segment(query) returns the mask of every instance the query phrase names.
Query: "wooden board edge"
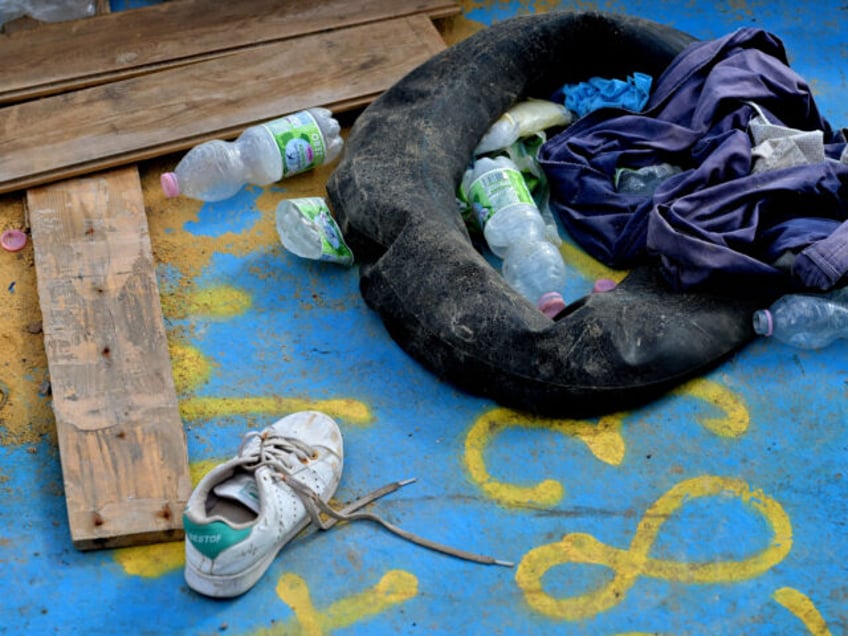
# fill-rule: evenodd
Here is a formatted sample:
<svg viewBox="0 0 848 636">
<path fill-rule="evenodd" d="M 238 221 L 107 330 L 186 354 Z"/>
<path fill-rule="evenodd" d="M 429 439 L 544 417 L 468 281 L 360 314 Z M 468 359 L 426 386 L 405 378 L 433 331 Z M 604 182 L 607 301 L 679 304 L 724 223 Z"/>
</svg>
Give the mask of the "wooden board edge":
<svg viewBox="0 0 848 636">
<path fill-rule="evenodd" d="M 60 169 L 31 174 L 24 177 L 0 182 L 0 194 L 43 185 L 60 180 L 76 177 L 170 154 L 187 150 L 200 143 L 214 139 L 230 139 L 239 135 L 244 129 L 261 121 L 261 120 L 243 122 L 237 125 L 225 128 L 212 130 L 205 134 L 178 139 L 165 144 L 158 144 L 127 153 L 105 157 L 64 167 Z M 447 47 L 435 26 L 427 17 L 417 15 L 402 19 L 410 22 L 429 53 L 433 56 Z M 342 100 L 310 104 L 303 107 L 323 106 L 337 113 L 344 113 L 365 107 L 378 97 L 382 91 Z"/>
<path fill-rule="evenodd" d="M 252 47 L 301 37 L 323 31 L 318 28 L 278 38 L 269 38 L 243 45 L 168 60 L 103 72 L 86 72 L 72 78 L 58 81 L 53 81 L 0 91 L 0 107 L 24 101 L 92 87 L 160 71 L 227 56 Z M 353 27 L 389 19 L 417 16 L 422 16 L 431 20 L 448 18 L 461 13 L 461 6 L 452 0 L 447 0 L 439 5 L 419 10 L 412 10 L 378 18 L 366 16 L 360 19 L 351 18 L 343 24 L 334 26 L 331 30 Z M 117 14 L 105 14 L 87 18 L 91 20 L 108 18 Z M 145 8 L 127 10 L 140 11 Z"/>
</svg>

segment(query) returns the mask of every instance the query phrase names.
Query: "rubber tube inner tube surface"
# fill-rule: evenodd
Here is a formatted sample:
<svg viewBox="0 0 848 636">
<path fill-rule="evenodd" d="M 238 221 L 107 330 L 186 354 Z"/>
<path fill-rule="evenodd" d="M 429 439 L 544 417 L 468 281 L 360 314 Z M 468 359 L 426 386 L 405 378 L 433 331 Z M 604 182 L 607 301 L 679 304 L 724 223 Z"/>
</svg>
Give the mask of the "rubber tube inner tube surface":
<svg viewBox="0 0 848 636">
<path fill-rule="evenodd" d="M 360 261 L 360 290 L 368 306 L 378 312 L 392 338 L 414 358 L 442 378 L 471 393 L 487 396 L 505 406 L 556 417 L 585 417 L 637 406 L 714 366 L 754 337 L 750 316 L 761 300 L 669 291 L 652 265 L 632 271 L 613 291 L 588 296 L 572 304 L 553 322 L 507 285 L 498 271 L 475 249 L 454 200 L 456 188 L 478 142 L 494 120 L 518 100 L 530 96 L 547 96 L 562 84 L 583 81 L 595 76 L 620 78 L 639 70 L 656 78 L 680 51 L 695 40 L 683 32 L 644 19 L 600 13 L 555 12 L 512 18 L 481 31 L 430 59 L 381 95 L 357 119 L 348 138 L 344 157 L 328 182 L 328 193 L 342 228 Z"/>
</svg>

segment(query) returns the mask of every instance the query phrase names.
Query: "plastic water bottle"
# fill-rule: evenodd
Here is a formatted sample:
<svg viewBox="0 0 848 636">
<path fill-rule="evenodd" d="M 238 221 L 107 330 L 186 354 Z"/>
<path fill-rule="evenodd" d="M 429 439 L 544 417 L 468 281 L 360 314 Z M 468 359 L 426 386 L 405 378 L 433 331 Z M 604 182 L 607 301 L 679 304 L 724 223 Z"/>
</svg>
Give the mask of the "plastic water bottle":
<svg viewBox="0 0 848 636">
<path fill-rule="evenodd" d="M 561 294 L 565 283 L 566 269 L 558 248 L 547 239 L 545 222 L 530 193 L 519 169 L 508 157 L 499 156 L 494 158 L 478 158 L 466 172 L 460 187 L 465 199 L 471 206 L 489 247 L 495 255 L 503 259 L 503 274 L 506 281 L 551 318 L 566 306 Z"/>
<path fill-rule="evenodd" d="M 651 196 L 663 181 L 683 171 L 680 167 L 671 165 L 666 162 L 637 169 L 619 168 L 615 174 L 615 186 L 618 192 L 623 193 L 638 194 L 644 196 Z"/>
<path fill-rule="evenodd" d="M 354 261 L 353 253 L 346 243 L 339 227 L 331 213 L 327 204 L 320 196 L 280 201 L 276 210 L 276 228 L 282 244 L 288 251 L 302 258 L 337 263 L 343 265 L 352 265 Z"/>
<path fill-rule="evenodd" d="M 519 242 L 510 247 L 503 261 L 502 273 L 506 281 L 517 291 L 536 304 L 540 311 L 550 318 L 554 317 L 565 308 L 566 304 L 560 292 L 564 287 L 566 280 L 566 269 L 558 248 L 546 240 L 528 240 Z"/>
<path fill-rule="evenodd" d="M 174 172 L 161 174 L 161 185 L 167 198 L 182 195 L 209 202 L 222 200 L 232 197 L 246 184 L 265 186 L 292 175 L 306 171 L 336 158 L 341 152 L 343 141 L 340 135 L 340 126 L 328 109 L 313 108 L 247 128 L 235 141 L 212 140 L 193 147 L 179 162 Z"/>
<path fill-rule="evenodd" d="M 783 343 L 803 349 L 820 349 L 829 345 L 837 339 L 848 337 L 848 295 L 844 291 L 833 294 L 815 295 L 792 294 L 781 297 L 767 309 L 762 309 L 754 312 L 753 323 L 755 332 L 760 335 L 773 337 Z"/>
<path fill-rule="evenodd" d="M 0 25 L 17 18 L 26 15 L 43 22 L 58 22 L 94 16 L 96 7 L 94 0 L 1 0 L 0 5 Z"/>
<path fill-rule="evenodd" d="M 492 158 L 484 157 L 476 159 L 474 163 L 465 173 L 460 188 L 482 230 L 488 246 L 497 257 L 503 258 L 509 246 L 521 238 L 543 238 L 545 234 L 545 224 L 520 171 L 512 160 L 504 156 Z"/>
</svg>

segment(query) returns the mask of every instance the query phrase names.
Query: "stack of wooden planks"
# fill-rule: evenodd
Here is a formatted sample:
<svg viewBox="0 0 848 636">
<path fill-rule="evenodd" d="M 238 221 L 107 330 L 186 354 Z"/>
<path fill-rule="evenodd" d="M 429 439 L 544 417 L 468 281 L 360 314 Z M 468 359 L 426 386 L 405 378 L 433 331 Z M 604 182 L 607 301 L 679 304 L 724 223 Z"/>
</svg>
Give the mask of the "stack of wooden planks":
<svg viewBox="0 0 848 636">
<path fill-rule="evenodd" d="M 431 20 L 460 13 L 453 0 L 244 0 L 234 3 L 199 0 L 174 0 L 157 5 L 0 35 L 0 193 L 25 189 L 33 240 L 40 300 L 72 542 L 80 549 L 132 545 L 181 538 L 181 512 L 191 489 L 185 438 L 173 382 L 138 171 L 134 162 L 186 149 L 210 138 L 232 138 L 252 124 L 314 106 L 325 106 L 337 112 L 364 106 L 412 69 L 446 46 Z"/>
<path fill-rule="evenodd" d="M 273 0 L 248 0 L 236 3 L 178 0 L 168 3 L 0 36 L 0 100 L 8 105 L 0 108 L 0 192 L 15 190 L 182 150 L 214 137 L 232 137 L 251 124 L 320 104 L 337 111 L 365 105 L 401 76 L 445 46 L 429 18 L 458 10 L 454 2 L 418 0 L 323 0 L 280 3 Z"/>
</svg>

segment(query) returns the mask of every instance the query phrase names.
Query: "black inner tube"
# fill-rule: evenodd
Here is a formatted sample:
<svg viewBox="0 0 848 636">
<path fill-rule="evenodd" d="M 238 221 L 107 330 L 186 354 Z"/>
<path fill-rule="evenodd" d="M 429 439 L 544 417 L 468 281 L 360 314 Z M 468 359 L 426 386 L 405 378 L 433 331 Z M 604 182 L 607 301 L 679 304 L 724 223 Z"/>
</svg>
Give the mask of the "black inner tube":
<svg viewBox="0 0 848 636">
<path fill-rule="evenodd" d="M 621 78 L 637 71 L 656 77 L 694 38 L 676 29 L 643 19 L 595 12 L 553 12 L 514 18 L 489 27 L 441 53 L 408 74 L 371 104 L 357 119 L 348 138 L 344 155 L 328 184 L 328 194 L 343 231 L 360 260 L 360 289 L 366 303 L 379 314 L 391 336 L 405 351 L 442 378 L 471 393 L 488 397 L 503 405 L 553 417 L 586 417 L 638 406 L 719 363 L 752 339 L 751 313 L 767 299 L 673 292 L 666 287 L 655 264 L 634 269 L 615 290 L 579 299 L 552 322 L 506 284 L 499 274 L 474 247 L 454 200 L 456 188 L 480 138 L 503 112 L 523 97 L 548 97 L 557 87 L 596 76 Z"/>
</svg>

